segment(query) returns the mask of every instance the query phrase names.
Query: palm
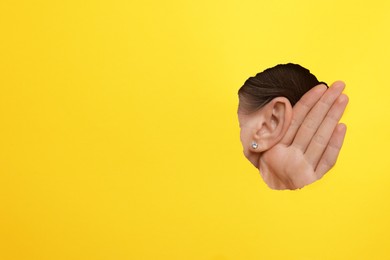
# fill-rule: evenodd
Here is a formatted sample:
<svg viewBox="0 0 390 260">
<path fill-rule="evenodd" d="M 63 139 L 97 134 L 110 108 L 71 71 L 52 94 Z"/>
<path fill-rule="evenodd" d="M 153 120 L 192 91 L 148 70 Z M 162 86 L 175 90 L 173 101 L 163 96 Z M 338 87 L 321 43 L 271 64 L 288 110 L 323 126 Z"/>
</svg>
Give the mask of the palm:
<svg viewBox="0 0 390 260">
<path fill-rule="evenodd" d="M 293 120 L 286 134 L 281 141 L 263 153 L 260 158 L 259 167 L 261 173 L 264 180 L 271 188 L 278 189 L 295 189 L 300 188 L 319 179 L 332 168 L 336 161 L 343 142 L 346 130 L 345 125 L 338 123 L 343 113 L 348 102 L 348 97 L 342 93 L 345 84 L 335 83 L 334 86 L 327 90 L 320 86 L 305 94 L 299 102 L 293 107 Z"/>
<path fill-rule="evenodd" d="M 302 187 L 315 181 L 315 169 L 311 164 L 307 162 L 303 153 L 298 149 L 292 146 L 286 146 L 280 143 L 264 153 L 260 161 L 260 170 L 264 179 L 269 186 L 279 189 L 294 189 Z"/>
</svg>

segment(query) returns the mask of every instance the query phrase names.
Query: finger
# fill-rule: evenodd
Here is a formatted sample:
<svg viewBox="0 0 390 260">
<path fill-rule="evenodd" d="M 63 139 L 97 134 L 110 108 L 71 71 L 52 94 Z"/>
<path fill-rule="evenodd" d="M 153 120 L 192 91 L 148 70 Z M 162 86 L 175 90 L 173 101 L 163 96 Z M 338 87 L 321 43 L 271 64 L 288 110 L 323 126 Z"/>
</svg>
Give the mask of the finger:
<svg viewBox="0 0 390 260">
<path fill-rule="evenodd" d="M 346 131 L 346 125 L 342 124 L 338 124 L 333 133 L 329 143 L 323 155 L 322 156 L 320 161 L 315 170 L 315 173 L 319 180 L 325 173 L 326 173 L 334 166 L 336 162 L 345 137 Z"/>
<path fill-rule="evenodd" d="M 293 110 L 293 115 L 291 123 L 286 133 L 281 142 L 282 143 L 287 145 L 291 144 L 298 130 L 306 116 L 312 108 L 320 99 L 327 89 L 327 87 L 323 84 L 321 84 L 316 86 L 303 95 L 301 99 L 294 105 Z"/>
<path fill-rule="evenodd" d="M 304 152 L 318 128 L 321 124 L 326 115 L 333 104 L 341 94 L 345 87 L 345 84 L 340 81 L 334 83 L 331 88 L 328 89 L 307 115 L 299 128 L 295 137 L 292 144 L 299 149 Z"/>
<path fill-rule="evenodd" d="M 348 97 L 344 94 L 342 94 L 333 105 L 324 119 L 319 128 L 317 132 L 316 132 L 308 146 L 307 150 L 305 152 L 305 156 L 308 162 L 316 168 L 317 165 L 329 142 L 336 127 L 344 112 L 348 102 Z"/>
</svg>

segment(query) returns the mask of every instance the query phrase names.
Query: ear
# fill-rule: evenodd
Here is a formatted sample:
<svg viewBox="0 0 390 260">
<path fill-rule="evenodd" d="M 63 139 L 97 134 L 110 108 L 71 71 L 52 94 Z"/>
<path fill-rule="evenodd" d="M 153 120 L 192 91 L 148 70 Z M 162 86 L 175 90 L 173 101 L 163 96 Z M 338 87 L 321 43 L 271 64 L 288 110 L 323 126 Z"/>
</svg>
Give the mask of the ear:
<svg viewBox="0 0 390 260">
<path fill-rule="evenodd" d="M 252 152 L 263 152 L 270 149 L 279 142 L 280 142 L 286 133 L 290 125 L 292 118 L 292 107 L 288 99 L 284 97 L 277 97 L 267 104 L 261 109 L 258 112 L 257 118 L 259 119 L 256 123 L 256 125 L 253 129 L 252 140 L 258 144 L 258 146 L 256 149 L 252 147 L 250 148 Z"/>
</svg>

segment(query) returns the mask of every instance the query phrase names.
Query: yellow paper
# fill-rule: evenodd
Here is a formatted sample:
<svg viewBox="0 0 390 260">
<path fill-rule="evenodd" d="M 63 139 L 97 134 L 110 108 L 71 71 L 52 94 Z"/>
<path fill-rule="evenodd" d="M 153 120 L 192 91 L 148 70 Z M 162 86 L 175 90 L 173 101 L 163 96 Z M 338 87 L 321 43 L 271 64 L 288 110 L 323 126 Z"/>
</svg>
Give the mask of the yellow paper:
<svg viewBox="0 0 390 260">
<path fill-rule="evenodd" d="M 389 1 L 286 1 L 123 1 L 14 1 L 2 0 L 0 7 L 0 259 L 111 259 L 227 260 L 290 259 L 389 259 L 390 207 L 389 140 L 390 126 L 389 46 L 390 10 Z M 272 191 L 264 184 L 258 172 L 242 155 L 236 114 L 238 89 L 248 77 L 276 64 L 287 62 L 298 63 L 308 68 L 322 81 L 345 80 L 350 103 L 342 120 L 348 127 L 346 139 L 336 167 L 319 181 L 299 191 Z"/>
</svg>

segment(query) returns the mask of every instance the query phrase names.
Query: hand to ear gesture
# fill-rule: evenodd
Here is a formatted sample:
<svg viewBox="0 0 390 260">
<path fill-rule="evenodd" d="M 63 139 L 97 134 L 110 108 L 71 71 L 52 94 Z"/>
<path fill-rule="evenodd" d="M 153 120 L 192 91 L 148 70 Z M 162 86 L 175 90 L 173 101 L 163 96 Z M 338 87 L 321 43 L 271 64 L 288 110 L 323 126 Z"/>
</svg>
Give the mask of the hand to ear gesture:
<svg viewBox="0 0 390 260">
<path fill-rule="evenodd" d="M 261 154 L 259 165 L 260 173 L 268 186 L 274 189 L 294 189 L 301 188 L 319 179 L 333 167 L 337 159 L 342 146 L 346 131 L 346 126 L 339 121 L 346 108 L 348 101 L 348 97 L 343 92 L 345 85 L 343 82 L 336 82 L 328 89 L 323 85 L 318 85 L 305 94 L 295 105 L 293 109 L 292 121 L 285 135 L 280 142 Z"/>
</svg>

